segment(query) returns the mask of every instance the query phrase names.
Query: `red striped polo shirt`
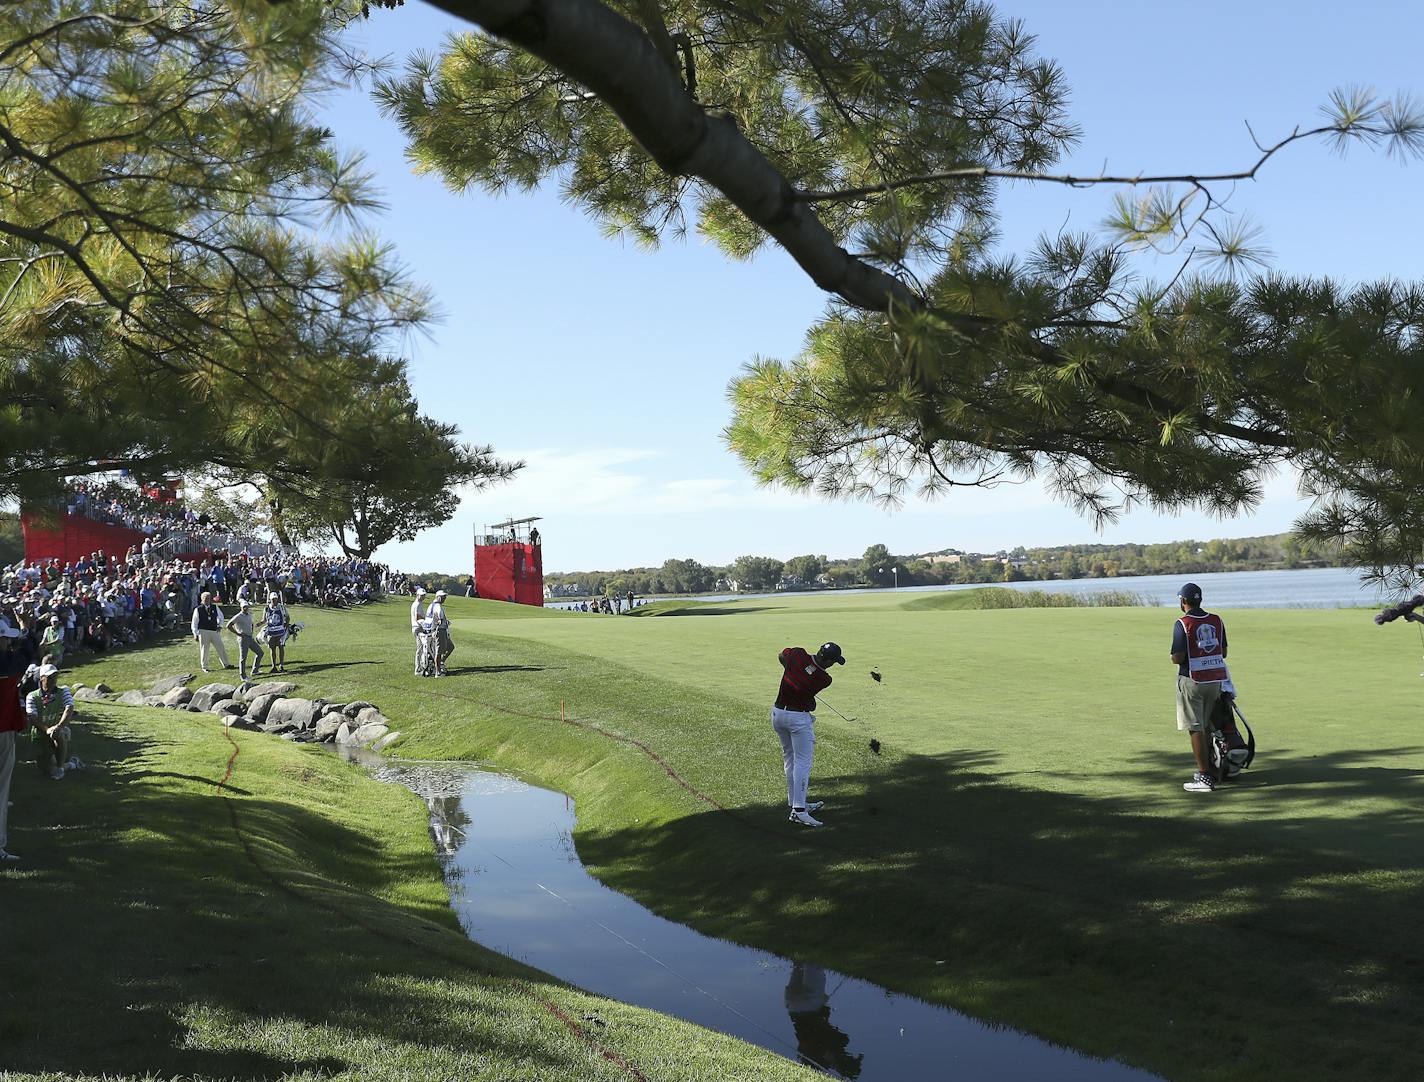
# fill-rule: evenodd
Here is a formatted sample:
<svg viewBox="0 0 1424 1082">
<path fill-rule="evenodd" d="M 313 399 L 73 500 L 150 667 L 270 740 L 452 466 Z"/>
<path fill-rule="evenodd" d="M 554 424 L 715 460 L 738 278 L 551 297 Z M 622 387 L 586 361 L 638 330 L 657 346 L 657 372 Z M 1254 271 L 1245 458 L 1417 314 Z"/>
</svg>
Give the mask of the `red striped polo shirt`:
<svg viewBox="0 0 1424 1082">
<path fill-rule="evenodd" d="M 788 647 L 778 655 L 784 669 L 775 704 L 780 709 L 802 712 L 813 712 L 816 707 L 815 694 L 833 683 L 830 674 L 815 663 L 814 659 L 802 647 Z"/>
</svg>

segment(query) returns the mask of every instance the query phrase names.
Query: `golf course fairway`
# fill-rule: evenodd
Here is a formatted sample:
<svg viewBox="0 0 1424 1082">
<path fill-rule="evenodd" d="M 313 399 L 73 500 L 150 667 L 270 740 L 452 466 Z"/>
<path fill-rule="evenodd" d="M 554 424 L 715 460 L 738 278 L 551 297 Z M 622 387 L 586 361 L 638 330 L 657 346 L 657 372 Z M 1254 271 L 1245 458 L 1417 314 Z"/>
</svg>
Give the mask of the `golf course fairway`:
<svg viewBox="0 0 1424 1082">
<path fill-rule="evenodd" d="M 308 627 L 288 653 L 301 696 L 376 702 L 403 736 L 390 753 L 413 758 L 480 759 L 525 772 L 576 798 L 578 855 L 606 883 L 699 930 L 821 964 L 1175 1079 L 1419 1078 L 1424 1063 L 1415 1034 L 1424 1003 L 1424 935 L 1416 918 L 1424 870 L 1424 752 L 1420 641 L 1410 628 L 1376 627 L 1358 610 L 1225 610 L 1232 673 L 1261 750 L 1241 782 L 1208 795 L 1182 792 L 1192 757 L 1173 719 L 1172 610 L 1142 607 L 977 609 L 973 591 L 925 595 L 826 595 L 652 607 L 657 614 L 610 618 L 451 598 L 456 650 L 449 680 L 414 678 L 406 602 L 395 600 L 355 612 L 300 611 Z M 239 784 L 254 793 L 281 782 L 263 808 L 329 817 L 338 792 L 342 816 L 362 829 L 315 831 L 311 869 L 291 839 L 293 875 L 329 876 L 310 889 L 360 897 L 450 930 L 435 862 L 420 840 L 419 802 L 391 795 L 321 752 L 242 732 Z M 828 828 L 813 832 L 787 824 L 779 747 L 768 723 L 781 647 L 837 640 L 849 659 L 822 700 L 812 791 Z M 101 737 L 171 744 L 169 775 L 199 777 L 181 795 L 214 838 L 227 819 L 212 790 L 229 752 L 217 723 L 203 716 L 81 705 L 82 716 L 136 732 Z M 196 666 L 194 644 L 179 640 L 81 664 L 64 678 L 130 689 Z M 83 793 L 84 820 L 139 832 L 152 849 L 166 829 L 131 791 Z M 797 1069 L 728 1041 L 745 1060 L 706 1076 L 760 1078 Z M 357 961 L 314 928 L 312 965 L 351 970 Z M 155 953 L 153 982 L 187 982 L 188 952 Z M 23 909 L 42 912 L 65 882 L 50 874 L 29 885 Z M 135 876 L 182 871 L 151 859 L 113 869 L 128 891 Z M 49 857 L 102 838 L 60 831 L 43 835 Z M 61 817 L 60 792 L 89 786 L 82 776 L 43 795 Z M 78 754 L 104 759 L 81 721 Z M 39 836 L 18 820 L 12 847 Z"/>
</svg>

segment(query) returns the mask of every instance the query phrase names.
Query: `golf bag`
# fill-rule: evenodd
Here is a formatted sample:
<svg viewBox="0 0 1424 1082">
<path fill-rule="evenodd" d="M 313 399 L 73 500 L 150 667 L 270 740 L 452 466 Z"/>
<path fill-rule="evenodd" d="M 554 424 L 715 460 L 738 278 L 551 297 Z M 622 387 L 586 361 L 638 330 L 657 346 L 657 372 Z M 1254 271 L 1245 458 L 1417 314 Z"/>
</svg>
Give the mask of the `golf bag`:
<svg viewBox="0 0 1424 1082">
<path fill-rule="evenodd" d="M 1255 755 L 1256 747 L 1254 735 L 1245 719 L 1235 707 L 1235 697 L 1233 693 L 1223 692 L 1217 702 L 1211 718 L 1212 728 L 1211 734 L 1212 762 L 1217 781 L 1231 781 L 1252 764 Z M 1245 739 L 1241 734 L 1241 728 L 1245 729 Z M 1239 717 L 1240 727 L 1236 724 Z"/>
</svg>

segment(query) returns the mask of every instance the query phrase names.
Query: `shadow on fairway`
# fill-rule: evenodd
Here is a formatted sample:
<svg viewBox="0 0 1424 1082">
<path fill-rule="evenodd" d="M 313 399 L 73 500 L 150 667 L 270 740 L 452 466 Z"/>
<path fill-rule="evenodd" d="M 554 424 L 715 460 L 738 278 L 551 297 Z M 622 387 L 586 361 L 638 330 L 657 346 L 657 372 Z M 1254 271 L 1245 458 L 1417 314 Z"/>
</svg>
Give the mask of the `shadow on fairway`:
<svg viewBox="0 0 1424 1082">
<path fill-rule="evenodd" d="M 1373 859 L 1391 867 L 1409 866 L 1424 869 L 1418 855 L 1419 839 L 1424 836 L 1424 807 L 1406 798 L 1423 795 L 1424 770 L 1411 766 L 1386 766 L 1380 762 L 1393 757 L 1417 762 L 1424 745 L 1317 754 L 1285 748 L 1260 749 L 1254 766 L 1209 794 L 1197 795 L 1214 820 L 1242 820 L 1241 827 L 1269 837 L 1275 843 L 1288 842 L 1313 849 L 1347 852 L 1356 858 Z M 1193 766 L 1185 746 L 1179 754 L 1153 750 L 1135 757 L 1143 769 L 1132 773 L 1165 796 L 1186 780 Z M 1347 801 L 1365 814 L 1341 814 L 1341 804 Z"/>
<path fill-rule="evenodd" d="M 433 852 L 395 859 L 372 838 L 292 803 L 262 799 L 223 800 L 176 783 L 211 780 L 164 769 L 163 743 L 122 739 L 103 733 L 102 724 L 79 744 L 96 768 L 54 784 L 21 771 L 15 780 L 11 845 L 24 856 L 23 871 L 0 875 L 6 943 L 31 945 L 7 952 L 3 968 L 7 1004 L 0 1018 L 0 1069 L 93 1077 L 207 1077 L 259 1082 L 292 1076 L 362 1075 L 376 1049 L 427 1049 L 434 1059 L 469 1063 L 489 1055 L 534 1065 L 542 1077 L 574 1077 L 526 1027 L 505 1025 L 499 997 L 459 996 L 469 969 L 452 968 L 445 954 L 415 952 L 402 942 L 431 937 L 428 920 L 454 929 L 445 905 L 395 905 L 338 886 L 437 874 Z M 491 955 L 492 972 L 524 974 L 522 968 Z M 252 861 L 253 856 L 296 889 L 280 889 Z M 251 1047 L 269 1032 L 277 1054 Z M 467 944 L 435 934 L 435 940 L 463 951 Z M 232 810 L 239 816 L 244 841 L 234 832 Z M 315 866 L 298 854 L 317 854 Z"/>
<path fill-rule="evenodd" d="M 787 606 L 724 607 L 706 604 L 660 610 L 643 614 L 636 611 L 626 615 L 643 616 L 650 618 L 657 618 L 669 616 L 704 616 L 737 615 L 759 612 L 784 610 Z"/>
<path fill-rule="evenodd" d="M 308 674 L 335 669 L 342 669 L 357 666 L 380 664 L 377 660 L 355 660 L 353 661 L 325 662 L 320 663 L 296 661 L 289 661 L 284 664 L 283 672 L 275 674 L 279 676 L 293 673 Z"/>
<path fill-rule="evenodd" d="M 995 752 L 873 759 L 863 774 L 814 779 L 825 830 L 788 825 L 783 804 L 744 806 L 730 816 L 713 810 L 634 830 L 579 835 L 579 854 L 608 883 L 701 930 L 839 968 L 889 987 L 1023 1026 L 1054 1040 L 1171 1073 L 1192 1062 L 1202 1076 L 1243 1077 L 1239 1057 L 1249 1045 L 1253 1062 L 1290 1065 L 1291 1077 L 1419 1077 L 1424 1056 L 1408 1029 L 1424 1007 L 1424 934 L 1417 919 L 1418 890 L 1424 885 L 1424 811 L 1383 811 L 1343 822 L 1325 816 L 1297 818 L 1288 832 L 1238 820 L 1231 808 L 1246 791 L 1204 797 L 1181 791 L 1184 757 L 1164 755 L 1151 776 L 1162 780 L 1160 802 L 1180 808 L 1180 816 L 1135 813 L 1131 802 L 1095 797 L 1090 776 L 1077 794 L 1032 789 L 976 772 Z M 1295 802 L 1298 790 L 1386 789 L 1410 783 L 1419 775 L 1271 752 L 1272 793 Z M 1185 1024 L 1182 988 L 1213 989 L 1222 972 L 1229 973 L 1229 997 L 1250 1011 L 1213 1013 L 1210 1043 Z M 1375 862 L 1345 851 L 1351 837 L 1384 838 Z"/>
<path fill-rule="evenodd" d="M 447 670 L 451 676 L 467 674 L 489 674 L 509 672 L 540 672 L 545 671 L 545 667 L 541 666 L 515 665 L 491 665 L 489 666 L 471 666 L 451 667 Z"/>
</svg>

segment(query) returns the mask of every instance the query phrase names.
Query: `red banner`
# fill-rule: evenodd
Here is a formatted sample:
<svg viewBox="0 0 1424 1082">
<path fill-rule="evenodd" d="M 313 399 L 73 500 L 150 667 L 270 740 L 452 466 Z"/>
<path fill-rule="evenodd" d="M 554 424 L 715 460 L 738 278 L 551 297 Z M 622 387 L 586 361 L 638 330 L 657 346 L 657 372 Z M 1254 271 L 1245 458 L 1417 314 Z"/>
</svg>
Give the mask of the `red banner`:
<svg viewBox="0 0 1424 1082">
<path fill-rule="evenodd" d="M 540 606 L 544 604 L 541 547 L 523 543 L 510 543 L 494 545 L 475 545 L 475 579 L 478 596 L 488 599 Z"/>
</svg>

